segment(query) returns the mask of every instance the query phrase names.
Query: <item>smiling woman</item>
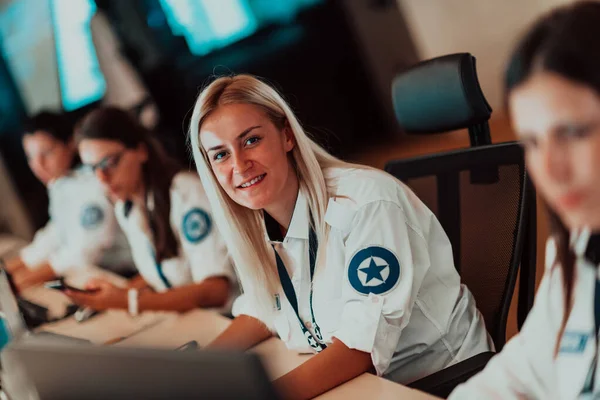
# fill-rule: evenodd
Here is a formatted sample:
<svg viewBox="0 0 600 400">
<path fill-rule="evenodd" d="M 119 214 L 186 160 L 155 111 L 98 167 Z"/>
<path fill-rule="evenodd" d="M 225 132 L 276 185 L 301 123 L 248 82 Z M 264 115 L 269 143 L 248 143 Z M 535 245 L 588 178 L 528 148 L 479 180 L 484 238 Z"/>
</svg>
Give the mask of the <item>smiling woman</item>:
<svg viewBox="0 0 600 400">
<path fill-rule="evenodd" d="M 468 289 L 462 285 L 453 264 L 450 242 L 435 217 L 406 186 L 385 173 L 336 159 L 308 138 L 292 111 L 276 91 L 258 79 L 247 75 L 218 78 L 203 90 L 196 103 L 190 128 L 190 137 L 196 165 L 211 204 L 216 222 L 222 232 L 245 292 L 234 304 L 235 322 L 211 345 L 223 347 L 248 348 L 269 337 L 269 329 L 276 332 L 288 347 L 304 353 L 320 353 L 278 380 L 277 384 L 285 398 L 311 398 L 369 370 L 402 383 L 407 383 L 437 371 L 450 364 L 490 349 L 491 345 L 481 316 Z"/>
</svg>

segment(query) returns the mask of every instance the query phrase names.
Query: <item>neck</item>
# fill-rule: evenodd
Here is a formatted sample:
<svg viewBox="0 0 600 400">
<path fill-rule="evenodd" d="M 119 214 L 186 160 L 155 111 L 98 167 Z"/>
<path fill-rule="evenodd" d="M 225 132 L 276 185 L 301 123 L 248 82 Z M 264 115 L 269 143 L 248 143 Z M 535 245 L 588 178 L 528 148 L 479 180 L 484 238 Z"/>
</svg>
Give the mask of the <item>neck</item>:
<svg viewBox="0 0 600 400">
<path fill-rule="evenodd" d="M 137 186 L 135 190 L 131 196 L 131 199 L 134 203 L 144 205 L 145 207 L 146 197 L 145 186 L 143 182 L 144 181 L 140 179 L 140 181 Z"/>
<path fill-rule="evenodd" d="M 288 181 L 284 192 L 276 203 L 265 208 L 264 211 L 268 213 L 281 227 L 284 234 L 287 232 L 292 218 L 299 190 L 299 183 L 296 174 L 292 172 Z"/>
</svg>

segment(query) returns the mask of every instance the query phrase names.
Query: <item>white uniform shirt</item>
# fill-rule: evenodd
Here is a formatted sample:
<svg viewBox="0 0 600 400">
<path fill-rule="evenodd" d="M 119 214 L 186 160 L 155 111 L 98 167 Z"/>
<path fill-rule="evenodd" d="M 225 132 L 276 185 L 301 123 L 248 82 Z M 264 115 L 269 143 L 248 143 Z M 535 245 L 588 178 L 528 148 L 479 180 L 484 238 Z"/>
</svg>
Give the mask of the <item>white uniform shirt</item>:
<svg viewBox="0 0 600 400">
<path fill-rule="evenodd" d="M 573 236 L 574 249 L 577 256 L 573 294 L 573 305 L 560 344 L 558 355 L 553 357 L 564 311 L 562 271 L 555 265 L 556 249 L 553 239 L 548 240 L 546 251 L 546 271 L 537 292 L 535 303 L 521 331 L 507 343 L 500 354 L 494 357 L 482 372 L 455 390 L 449 398 L 454 399 L 542 399 L 546 400 L 559 399 L 585 399 L 600 398 L 600 366 L 596 365 L 595 383 L 590 394 L 581 394 L 584 388 L 598 350 L 596 341 L 594 299 L 596 281 L 600 268 L 583 257 L 590 236 L 588 231 Z"/>
<path fill-rule="evenodd" d="M 102 266 L 119 273 L 131 266 L 131 255 L 127 242 L 116 221 L 112 205 L 106 197 L 102 187 L 90 170 L 79 168 L 49 184 L 48 188 L 50 221 L 37 232 L 31 244 L 21 250 L 20 256 L 28 268 L 35 268 L 47 261 L 54 271 L 60 275 L 72 270 L 92 266 Z"/>
<path fill-rule="evenodd" d="M 466 287 L 460 284 L 460 278 L 454 267 L 451 245 L 441 226 L 429 209 L 406 187 L 382 171 L 347 169 L 325 169 L 326 180 L 337 186 L 326 210 L 325 220 L 330 226 L 325 265 L 317 265 L 314 279 L 313 307 L 316 321 L 326 344 L 337 338 L 350 348 L 370 353 L 377 373 L 401 383 L 408 383 L 492 348 L 482 317 L 475 307 L 474 299 Z M 312 331 L 309 298 L 311 286 L 309 272 L 309 210 L 305 195 L 300 190 L 288 232 L 282 242 L 271 242 L 285 263 L 298 299 L 300 315 L 308 329 Z M 289 348 L 302 352 L 313 352 L 302 332 L 297 316 L 281 290 L 276 303 L 277 310 L 273 321 L 262 321 L 275 330 Z M 245 314 L 256 316 L 243 294 L 234 305 L 234 315 Z"/>
<path fill-rule="evenodd" d="M 173 179 L 170 194 L 171 201 L 170 224 L 180 245 L 179 256 L 158 262 L 155 257 L 155 251 L 147 218 L 142 207 L 134 203 L 127 213 L 125 209 L 125 203 L 121 201 L 116 203 L 115 212 L 118 220 L 130 243 L 136 267 L 145 281 L 157 291 L 165 291 L 171 288 L 199 282 L 210 277 L 225 276 L 235 282 L 232 266 L 223 240 L 215 226 L 209 212 L 209 203 L 199 178 L 192 173 L 179 173 Z"/>
</svg>

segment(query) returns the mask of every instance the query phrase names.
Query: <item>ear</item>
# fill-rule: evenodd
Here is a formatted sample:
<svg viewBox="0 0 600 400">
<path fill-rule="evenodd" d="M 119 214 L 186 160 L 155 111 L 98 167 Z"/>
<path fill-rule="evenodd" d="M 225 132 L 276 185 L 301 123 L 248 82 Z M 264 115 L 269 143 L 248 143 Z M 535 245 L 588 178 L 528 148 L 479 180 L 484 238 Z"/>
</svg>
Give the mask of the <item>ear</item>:
<svg viewBox="0 0 600 400">
<path fill-rule="evenodd" d="M 295 146 L 295 137 L 291 128 L 288 124 L 283 128 L 284 140 L 284 149 L 286 153 L 290 152 Z"/>
</svg>

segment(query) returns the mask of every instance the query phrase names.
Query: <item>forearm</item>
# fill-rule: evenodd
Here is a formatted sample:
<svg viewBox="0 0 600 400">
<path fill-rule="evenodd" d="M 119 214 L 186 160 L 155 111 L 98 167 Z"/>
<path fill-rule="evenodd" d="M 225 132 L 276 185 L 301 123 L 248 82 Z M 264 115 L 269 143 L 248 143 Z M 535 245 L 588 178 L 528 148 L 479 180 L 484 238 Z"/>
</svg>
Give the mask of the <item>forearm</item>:
<svg viewBox="0 0 600 400">
<path fill-rule="evenodd" d="M 5 264 L 6 272 L 13 275 L 27 268 L 25 264 L 21 258 L 20 257 L 16 257 L 14 258 L 6 261 Z"/>
<path fill-rule="evenodd" d="M 216 277 L 214 278 L 209 278 L 200 283 L 173 288 L 165 292 L 160 293 L 147 291 L 140 292 L 138 302 L 140 311 L 154 310 L 155 311 L 171 311 L 184 312 L 196 308 L 213 308 L 222 307 L 226 302 L 228 298 L 230 289 L 230 284 L 228 279 L 223 277 Z"/>
<path fill-rule="evenodd" d="M 34 269 L 30 269 L 24 268 L 19 270 L 13 274 L 13 279 L 17 288 L 21 291 L 33 286 L 35 286 L 47 281 L 58 278 L 56 274 L 52 268 L 48 263 L 44 263 L 44 264 Z"/>
<path fill-rule="evenodd" d="M 352 379 L 373 368 L 371 354 L 349 348 L 341 341 L 334 339 L 333 343 L 326 349 L 275 381 L 275 385 L 284 399 L 306 399 L 315 397 Z"/>
<path fill-rule="evenodd" d="M 232 321 L 228 328 L 217 337 L 208 347 L 213 348 L 235 349 L 240 350 L 246 350 L 268 339 L 273 336 L 265 324 L 255 318 L 245 315 L 240 315 Z"/>
</svg>

